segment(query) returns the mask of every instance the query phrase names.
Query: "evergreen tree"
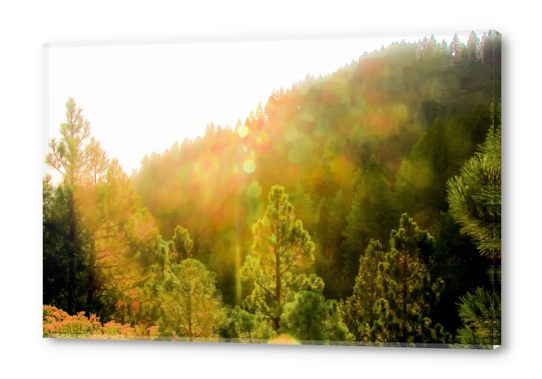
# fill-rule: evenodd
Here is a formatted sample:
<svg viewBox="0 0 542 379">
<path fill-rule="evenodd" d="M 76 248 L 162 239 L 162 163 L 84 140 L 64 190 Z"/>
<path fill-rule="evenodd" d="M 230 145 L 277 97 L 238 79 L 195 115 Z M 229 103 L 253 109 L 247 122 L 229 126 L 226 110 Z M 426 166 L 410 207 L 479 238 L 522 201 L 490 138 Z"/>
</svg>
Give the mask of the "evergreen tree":
<svg viewBox="0 0 542 379">
<path fill-rule="evenodd" d="M 484 33 L 481 39 L 480 43 L 478 47 L 477 55 L 477 59 L 481 61 L 484 61 L 484 47 L 486 42 L 487 36 L 487 32 L 484 32 Z"/>
<path fill-rule="evenodd" d="M 88 172 L 89 180 L 92 184 L 97 185 L 100 180 L 105 174 L 109 166 L 109 160 L 105 151 L 101 147 L 100 142 L 96 140 L 93 136 L 89 142 L 87 146 L 88 160 Z"/>
<path fill-rule="evenodd" d="M 89 150 L 85 148 L 85 143 L 90 137 L 90 122 L 84 119 L 82 113 L 82 109 L 78 108 L 73 98 L 69 98 L 65 105 L 66 107 L 66 122 L 62 123 L 59 131 L 62 137 L 58 142 L 55 138 L 50 140 L 49 147 L 51 151 L 46 157 L 45 163 L 55 169 L 63 175 L 64 183 L 68 192 L 69 248 L 69 265 L 67 310 L 68 314 L 75 314 L 76 275 L 76 257 L 80 251 L 77 246 L 77 236 L 78 220 L 75 209 L 76 205 L 75 190 L 81 178 L 88 174 L 89 170 L 88 162 L 89 160 Z"/>
<path fill-rule="evenodd" d="M 174 235 L 173 239 L 169 243 L 169 249 L 174 260 L 177 265 L 182 261 L 186 259 L 191 258 L 192 254 L 193 242 L 190 238 L 188 231 L 179 225 L 174 229 Z"/>
<path fill-rule="evenodd" d="M 457 57 L 460 55 L 461 45 L 459 38 L 457 34 L 455 34 L 449 46 L 448 45 L 448 50 L 451 55 L 455 57 Z"/>
<path fill-rule="evenodd" d="M 495 65 L 500 65 L 501 61 L 501 34 L 493 30 L 489 30 L 486 38 L 484 43 L 483 50 L 484 63 L 485 63 L 492 67 Z"/>
<path fill-rule="evenodd" d="M 347 299 L 343 305 L 343 318 L 350 331 L 353 333 L 357 341 L 369 341 L 369 332 L 373 327 L 374 322 L 378 319 L 378 315 L 375 311 L 374 306 L 375 302 L 383 297 L 385 293 L 383 286 L 387 286 L 386 283 L 382 283 L 382 276 L 379 270 L 380 263 L 384 261 L 384 253 L 382 244 L 378 240 L 371 240 L 365 252 L 360 258 L 360 266 L 358 276 L 356 276 L 353 295 Z"/>
<path fill-rule="evenodd" d="M 470 236 L 482 255 L 492 258 L 500 258 L 501 212 L 501 149 L 500 144 L 501 136 L 500 113 L 500 103 L 496 108 L 495 118 L 492 112 L 492 124 L 484 144 L 479 147 L 479 151 L 461 168 L 460 175 L 453 178 L 447 182 L 447 200 L 450 205 L 450 213 L 457 223 L 461 224 L 461 232 Z M 493 104 L 489 107 L 493 110 Z"/>
<path fill-rule="evenodd" d="M 224 338 L 238 339 L 242 342 L 246 342 L 251 343 L 255 340 L 267 340 L 275 337 L 276 333 L 270 323 L 266 320 L 262 314 L 254 314 L 247 311 L 236 305 L 234 308 L 229 311 L 228 320 L 222 328 L 219 334 Z"/>
<path fill-rule="evenodd" d="M 213 122 L 212 122 L 206 126 L 206 128 L 204 136 L 207 140 L 213 139 L 214 138 L 216 134 L 216 130 L 215 126 Z"/>
<path fill-rule="evenodd" d="M 104 182 L 104 176 L 109 167 L 110 163 L 106 153 L 101 147 L 99 142 L 92 137 L 87 147 L 88 157 L 88 172 L 87 176 L 83 178 L 83 184 L 80 189 L 82 199 L 80 208 L 84 219 L 83 223 L 89 235 L 90 247 L 89 253 L 88 272 L 87 311 L 97 311 L 94 309 L 90 310 L 88 306 L 92 303 L 97 285 L 95 268 L 97 256 L 96 255 L 96 238 L 100 238 L 95 235 L 101 230 L 105 230 L 108 216 L 104 202 L 107 186 Z"/>
<path fill-rule="evenodd" d="M 456 223 L 448 212 L 441 212 L 434 225 L 435 249 L 427 258 L 428 268 L 433 278 L 442 278 L 446 284 L 445 290 L 441 294 L 437 306 L 431 306 L 431 319 L 446 326 L 447 330 L 454 331 L 461 327 L 462 323 L 457 312 L 456 301 L 470 289 L 480 286 L 485 287 L 489 285 L 489 279 L 480 274 L 486 272 L 491 262 L 487 258 L 480 256 L 478 251 L 467 235 L 460 233 L 460 226 Z"/>
<path fill-rule="evenodd" d="M 476 60 L 478 59 L 479 51 L 480 40 L 479 39 L 473 31 L 469 34 L 469 38 L 466 46 L 468 58 L 472 60 Z"/>
<path fill-rule="evenodd" d="M 255 287 L 249 300 L 257 311 L 261 312 L 273 322 L 274 329 L 278 332 L 280 316 L 284 305 L 301 286 L 304 278 L 296 273 L 311 266 L 314 260 L 314 254 L 315 246 L 300 220 L 295 220 L 294 206 L 288 201 L 288 196 L 284 191 L 284 187 L 278 186 L 273 186 L 270 191 L 268 197 L 269 204 L 263 218 L 258 220 L 253 227 L 254 242 L 251 253 L 247 255 L 244 265 L 240 271 L 240 275 L 243 280 L 253 280 Z"/>
<path fill-rule="evenodd" d="M 256 110 L 255 115 L 259 121 L 263 121 L 264 119 L 264 113 L 263 108 L 261 102 L 259 102 L 257 107 Z"/>
<path fill-rule="evenodd" d="M 478 249 L 480 254 L 494 260 L 501 258 L 501 134 L 500 103 L 495 107 L 491 103 L 492 117 L 492 123 L 485 142 L 479 147 L 479 151 L 462 167 L 460 175 L 450 179 L 447 185 L 448 195 L 447 199 L 450 205 L 450 213 L 454 219 L 461 227 L 461 231 L 471 237 Z M 487 345 L 501 345 L 501 302 L 500 297 L 501 267 L 490 267 L 488 272 L 492 283 L 492 291 L 488 291 L 481 287 L 476 288 L 475 292 L 469 292 L 461 298 L 458 304 L 460 317 L 464 326 L 458 330 L 457 342 L 464 344 Z"/>
<path fill-rule="evenodd" d="M 130 220 L 141 219 L 142 211 L 139 198 L 131 186 L 131 180 L 119 164 L 118 159 L 112 159 L 107 165 L 107 172 L 102 176 L 98 177 L 95 171 L 90 173 L 88 181 L 80 185 L 77 193 L 80 198 L 78 210 L 83 219 L 81 224 L 84 228 L 89 240 L 87 295 L 86 310 L 93 313 L 97 313 L 99 304 L 92 304 L 96 295 L 105 295 L 106 289 L 112 287 L 110 281 L 118 275 L 120 260 L 125 264 L 130 264 L 124 258 L 127 242 L 126 235 L 131 232 L 128 227 Z M 103 158 L 105 153 L 98 150 Z M 146 221 L 151 224 L 150 220 Z"/>
<path fill-rule="evenodd" d="M 66 309 L 67 305 L 68 295 L 69 253 L 69 241 L 68 206 L 68 194 L 64 187 L 60 186 L 54 188 L 51 182 L 51 176 L 46 176 L 43 181 L 43 302 L 61 309 Z"/>
<path fill-rule="evenodd" d="M 427 232 L 418 228 L 416 223 L 404 213 L 400 220 L 400 228 L 391 232 L 390 244 L 391 248 L 390 252 L 386 254 L 384 262 L 379 264 L 379 270 L 381 271 L 384 297 L 376 302 L 375 306 L 378 317 L 370 331 L 370 340 L 382 342 L 424 343 L 430 341 L 447 342 L 451 341 L 451 334 L 443 332 L 442 326 L 438 323 L 435 328 L 431 328 L 431 321 L 428 316 L 431 304 L 436 303 L 443 288 L 443 284 L 441 280 L 432 281 L 426 265 L 421 254 L 420 245 L 433 243 L 433 239 Z"/>
<path fill-rule="evenodd" d="M 429 40 L 426 47 L 425 48 L 424 54 L 426 57 L 430 57 L 436 54 L 437 50 L 437 42 L 434 36 L 435 35 L 432 35 Z"/>
<path fill-rule="evenodd" d="M 314 343 L 317 341 L 345 341 L 352 340 L 352 336 L 348 331 L 347 327 L 341 322 L 337 302 L 334 300 L 326 300 L 320 291 L 303 291 L 295 294 L 294 301 L 286 304 L 280 320 L 280 332 L 291 336 L 306 343 Z"/>
<path fill-rule="evenodd" d="M 193 259 L 187 259 L 176 265 L 171 265 L 171 273 L 164 281 L 160 290 L 160 294 L 162 302 L 163 315 L 161 329 L 174 336 L 187 336 L 191 342 L 194 338 L 213 337 L 217 336 L 218 326 L 225 320 L 225 312 L 221 303 L 221 296 L 216 288 L 215 274 L 207 270 L 201 262 Z"/>
<path fill-rule="evenodd" d="M 492 267 L 488 272 L 493 283 L 493 291 L 489 291 L 485 290 L 481 287 L 476 288 L 473 292 L 469 292 L 460 298 L 460 302 L 457 304 L 459 309 L 459 315 L 463 323 L 463 327 L 457 330 L 456 342 L 465 345 L 501 345 L 501 306 L 500 291 L 496 290 L 501 286 L 501 270 L 500 265 L 495 271 Z M 498 287 L 494 281 L 496 275 L 498 282 Z"/>
</svg>

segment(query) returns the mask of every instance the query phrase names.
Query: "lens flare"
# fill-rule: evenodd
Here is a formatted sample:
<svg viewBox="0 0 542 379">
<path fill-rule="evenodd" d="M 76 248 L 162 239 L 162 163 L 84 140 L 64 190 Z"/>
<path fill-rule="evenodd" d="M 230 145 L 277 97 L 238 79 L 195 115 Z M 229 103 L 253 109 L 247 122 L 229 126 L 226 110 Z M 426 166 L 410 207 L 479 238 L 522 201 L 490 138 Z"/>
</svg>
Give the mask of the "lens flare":
<svg viewBox="0 0 542 379">
<path fill-rule="evenodd" d="M 248 160 L 244 162 L 243 167 L 244 171 L 248 174 L 252 174 L 255 170 L 256 169 L 255 162 L 251 160 Z"/>
<path fill-rule="evenodd" d="M 237 131 L 238 135 L 242 138 L 243 138 L 248 135 L 249 130 L 248 129 L 246 126 L 241 126 Z"/>
<path fill-rule="evenodd" d="M 297 340 L 293 338 L 288 335 L 281 335 L 277 337 L 270 340 L 268 344 L 288 345 L 300 345 L 301 343 Z"/>
<path fill-rule="evenodd" d="M 262 188 L 256 180 L 253 180 L 251 184 L 247 189 L 246 191 L 248 196 L 256 198 L 259 197 L 262 191 Z"/>
</svg>

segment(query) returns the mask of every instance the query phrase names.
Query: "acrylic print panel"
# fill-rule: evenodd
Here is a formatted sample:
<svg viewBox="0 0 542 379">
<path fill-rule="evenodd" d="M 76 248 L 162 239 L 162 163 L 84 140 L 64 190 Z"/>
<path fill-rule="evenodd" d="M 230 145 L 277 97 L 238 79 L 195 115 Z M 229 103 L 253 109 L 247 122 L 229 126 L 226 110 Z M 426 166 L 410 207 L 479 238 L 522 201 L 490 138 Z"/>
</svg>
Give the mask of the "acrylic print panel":
<svg viewBox="0 0 542 379">
<path fill-rule="evenodd" d="M 134 340 L 459 348 L 493 348 L 500 345 L 500 34 L 492 30 L 443 35 L 401 36 L 374 38 L 188 41 L 140 44 L 78 45 L 46 45 L 48 75 L 46 90 L 48 140 L 43 187 L 43 337 L 56 338 L 126 339 Z"/>
</svg>

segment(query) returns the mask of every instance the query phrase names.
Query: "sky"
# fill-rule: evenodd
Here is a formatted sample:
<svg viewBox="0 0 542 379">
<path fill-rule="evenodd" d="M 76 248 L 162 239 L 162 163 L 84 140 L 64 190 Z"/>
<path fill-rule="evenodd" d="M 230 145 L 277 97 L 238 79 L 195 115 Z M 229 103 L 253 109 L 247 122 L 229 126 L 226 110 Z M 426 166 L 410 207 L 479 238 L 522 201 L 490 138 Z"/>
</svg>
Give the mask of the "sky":
<svg viewBox="0 0 542 379">
<path fill-rule="evenodd" d="M 186 137 L 192 140 L 204 133 L 207 123 L 235 126 L 237 119 L 245 120 L 251 110 L 255 110 L 260 101 L 264 107 L 273 90 L 290 87 L 309 73 L 317 77 L 334 71 L 362 55 L 402 39 L 413 42 L 425 35 L 398 37 L 242 42 L 143 44 L 96 46 L 48 46 L 48 86 L 44 89 L 49 111 L 45 121 L 46 136 L 59 138 L 58 130 L 65 117 L 65 104 L 69 97 L 73 97 L 84 116 L 91 124 L 91 134 L 99 141 L 109 158 L 117 158 L 127 173 L 139 168 L 141 159 L 153 152 L 160 153 L 177 141 L 181 142 Z M 44 173 L 52 173 L 55 183 L 61 178 L 44 164 Z M 452 35 L 435 35 L 436 40 L 450 42 Z M 458 33 L 461 42 L 467 43 L 468 33 Z M 484 32 L 475 31 L 480 39 Z M 48 151 L 44 140 L 44 152 Z"/>
</svg>

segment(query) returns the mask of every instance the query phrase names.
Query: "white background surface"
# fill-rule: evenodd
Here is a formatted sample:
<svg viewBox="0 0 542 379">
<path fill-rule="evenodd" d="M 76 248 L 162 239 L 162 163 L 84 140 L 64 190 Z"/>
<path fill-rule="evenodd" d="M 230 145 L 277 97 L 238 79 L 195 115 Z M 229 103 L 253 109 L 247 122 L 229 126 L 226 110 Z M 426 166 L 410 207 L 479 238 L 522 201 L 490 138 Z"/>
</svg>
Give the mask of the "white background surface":
<svg viewBox="0 0 542 379">
<path fill-rule="evenodd" d="M 408 378 L 535 377 L 540 374 L 538 342 L 541 308 L 539 285 L 541 265 L 540 243 L 536 237 L 540 234 L 540 151 L 541 132 L 540 117 L 535 117 L 540 105 L 540 61 L 538 15 L 535 2 L 405 1 L 367 2 L 335 1 L 177 1 L 92 1 L 84 5 L 70 1 L 34 1 L 2 2 L 0 6 L 0 110 L 2 179 L 1 183 L 0 252 L 0 376 L 8 378 L 122 377 L 127 378 L 171 377 L 196 378 L 218 377 L 283 378 L 294 377 L 363 377 Z M 503 348 L 495 351 L 398 350 L 334 347 L 289 347 L 210 344 L 148 343 L 94 341 L 58 341 L 41 339 L 41 184 L 44 132 L 42 44 L 46 42 L 105 41 L 112 39 L 163 38 L 203 35 L 298 35 L 359 32 L 364 34 L 427 31 L 431 33 L 494 28 L 503 33 L 503 112 L 504 230 Z"/>
</svg>

